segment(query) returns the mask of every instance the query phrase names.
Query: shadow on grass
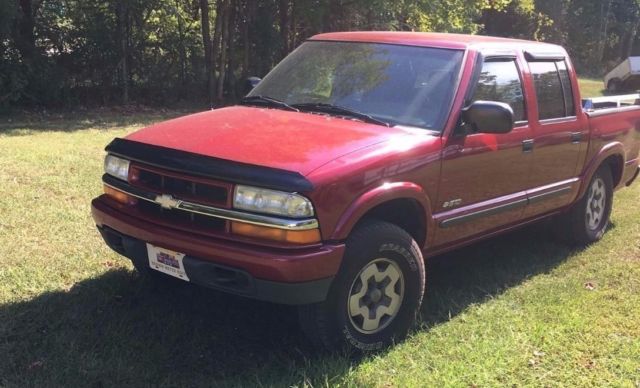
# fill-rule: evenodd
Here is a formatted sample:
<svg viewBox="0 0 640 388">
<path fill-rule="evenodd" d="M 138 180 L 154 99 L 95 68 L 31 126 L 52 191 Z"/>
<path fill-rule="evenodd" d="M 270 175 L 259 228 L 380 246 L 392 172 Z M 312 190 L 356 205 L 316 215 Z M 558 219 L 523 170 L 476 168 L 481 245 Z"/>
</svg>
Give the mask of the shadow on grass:
<svg viewBox="0 0 640 388">
<path fill-rule="evenodd" d="M 269 385 L 288 386 L 306 381 L 324 382 L 339 379 L 358 362 L 337 354 L 316 354 L 299 330 L 294 308 L 247 300 L 187 285 L 163 289 L 142 282 L 132 273 L 119 269 L 79 283 L 67 292 L 51 292 L 25 302 L 0 306 L 0 354 L 5 355 L 0 370 L 0 386 L 53 385 L 113 386 L 132 385 L 206 386 L 217 385 Z M 568 257 L 570 249 L 549 241 L 545 226 L 541 224 L 429 260 L 427 292 L 423 318 L 426 328 L 445 322 L 469 306 L 495 296 L 537 274 L 548 272 Z"/>
<path fill-rule="evenodd" d="M 96 109 L 87 111 L 69 112 L 57 114 L 36 114 L 32 113 L 13 116 L 9 118 L 0 118 L 0 135 L 15 136 L 29 135 L 35 132 L 72 132 L 90 129 L 116 129 L 128 126 L 142 126 L 195 112 L 195 110 L 174 110 L 131 107 L 130 109 L 121 108 L 117 109 Z"/>
<path fill-rule="evenodd" d="M 464 310 L 471 304 L 478 303 L 496 296 L 536 275 L 549 272 L 562 262 L 574 251 L 567 245 L 558 243 L 551 231 L 550 220 L 452 252 L 431 259 L 427 264 L 427 292 L 422 309 L 422 319 L 427 328 L 450 319 Z"/>
</svg>

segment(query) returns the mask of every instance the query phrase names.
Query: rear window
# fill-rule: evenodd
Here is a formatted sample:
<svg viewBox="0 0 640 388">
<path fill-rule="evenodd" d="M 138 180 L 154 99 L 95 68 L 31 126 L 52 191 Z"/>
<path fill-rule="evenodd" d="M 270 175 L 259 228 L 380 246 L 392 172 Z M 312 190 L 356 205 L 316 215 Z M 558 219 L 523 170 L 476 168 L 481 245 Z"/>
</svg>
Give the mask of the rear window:
<svg viewBox="0 0 640 388">
<path fill-rule="evenodd" d="M 530 69 L 533 76 L 534 83 L 538 104 L 538 116 L 539 120 L 544 120 L 575 116 L 575 108 L 573 100 L 573 94 L 566 64 L 562 61 L 539 61 L 539 62 L 529 62 Z"/>
</svg>

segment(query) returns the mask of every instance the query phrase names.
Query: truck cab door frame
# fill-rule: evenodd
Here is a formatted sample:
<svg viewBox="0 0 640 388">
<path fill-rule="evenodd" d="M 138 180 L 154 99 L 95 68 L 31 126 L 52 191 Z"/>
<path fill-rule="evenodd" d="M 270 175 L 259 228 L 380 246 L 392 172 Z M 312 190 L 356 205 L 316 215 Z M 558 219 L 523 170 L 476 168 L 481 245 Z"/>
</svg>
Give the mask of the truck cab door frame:
<svg viewBox="0 0 640 388">
<path fill-rule="evenodd" d="M 468 106 L 473 100 L 485 63 L 495 61 L 514 62 L 518 74 L 524 107 L 525 121 L 516 122 L 513 130 L 505 134 L 467 133 L 459 126 L 444 136 L 440 181 L 437 199 L 434 204 L 434 216 L 437 227 L 435 239 L 435 245 L 439 247 L 453 245 L 458 241 L 489 232 L 520 221 L 527 203 L 528 176 L 533 158 L 530 147 L 533 137 L 528 118 L 531 114 L 531 108 L 528 102 L 529 97 L 523 78 L 524 60 L 522 52 L 512 50 L 501 52 L 489 52 L 477 53 L 474 66 L 474 74 L 467 88 L 464 106 Z"/>
<path fill-rule="evenodd" d="M 527 71 L 525 79 L 526 86 L 531 95 L 531 106 L 535 114 L 530 121 L 534 136 L 533 162 L 530 176 L 529 203 L 524 215 L 526 219 L 562 208 L 570 203 L 575 199 L 579 186 L 579 168 L 583 163 L 589 139 L 589 130 L 585 115 L 582 113 L 578 91 L 573 68 L 566 53 L 547 53 L 540 55 L 534 52 L 526 51 L 525 55 Z M 568 95 L 573 103 L 573 112 L 568 112 L 564 117 L 550 118 L 540 118 L 540 104 L 531 63 L 553 63 L 556 67 L 563 96 L 562 102 L 567 112 Z M 569 84 L 564 81 L 560 75 L 563 66 L 567 73 Z"/>
</svg>

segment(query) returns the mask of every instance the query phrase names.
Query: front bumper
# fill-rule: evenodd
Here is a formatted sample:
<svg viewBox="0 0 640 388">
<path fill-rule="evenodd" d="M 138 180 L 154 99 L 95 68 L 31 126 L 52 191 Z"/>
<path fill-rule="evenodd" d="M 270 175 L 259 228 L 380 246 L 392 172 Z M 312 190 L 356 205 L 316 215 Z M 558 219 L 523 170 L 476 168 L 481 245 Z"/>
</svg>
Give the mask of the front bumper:
<svg viewBox="0 0 640 388">
<path fill-rule="evenodd" d="M 141 260 L 147 264 L 146 243 L 185 253 L 185 269 L 190 279 L 197 284 L 248 297 L 284 304 L 304 304 L 320 302 L 325 299 L 332 280 L 339 268 L 345 248 L 343 244 L 325 245 L 311 249 L 276 249 L 257 247 L 226 241 L 221 241 L 159 226 L 123 213 L 96 198 L 92 203 L 92 214 L 96 224 L 108 245 L 117 252 L 133 260 Z M 241 279 L 237 285 L 230 286 L 230 277 Z"/>
</svg>

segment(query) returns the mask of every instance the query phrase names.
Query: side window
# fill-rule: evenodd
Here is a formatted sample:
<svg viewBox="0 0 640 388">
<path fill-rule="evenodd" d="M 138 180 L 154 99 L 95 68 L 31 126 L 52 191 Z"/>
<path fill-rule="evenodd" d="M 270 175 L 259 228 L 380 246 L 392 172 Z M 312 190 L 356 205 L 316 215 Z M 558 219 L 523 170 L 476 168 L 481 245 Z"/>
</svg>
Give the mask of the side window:
<svg viewBox="0 0 640 388">
<path fill-rule="evenodd" d="M 481 100 L 502 102 L 511 106 L 513 110 L 515 121 L 522 121 L 526 120 L 524 98 L 522 84 L 519 71 L 514 60 L 492 60 L 490 59 L 484 62 L 477 87 L 472 101 Z"/>
<path fill-rule="evenodd" d="M 572 87 L 569 75 L 568 70 L 564 61 L 556 62 L 558 69 L 563 89 L 564 97 L 566 108 L 566 116 L 575 116 L 575 110 Z"/>
<path fill-rule="evenodd" d="M 538 104 L 538 116 L 540 120 L 561 118 L 575 115 L 575 109 L 569 75 L 564 61 L 542 61 L 538 62 L 530 62 L 529 65 L 533 77 Z"/>
</svg>

